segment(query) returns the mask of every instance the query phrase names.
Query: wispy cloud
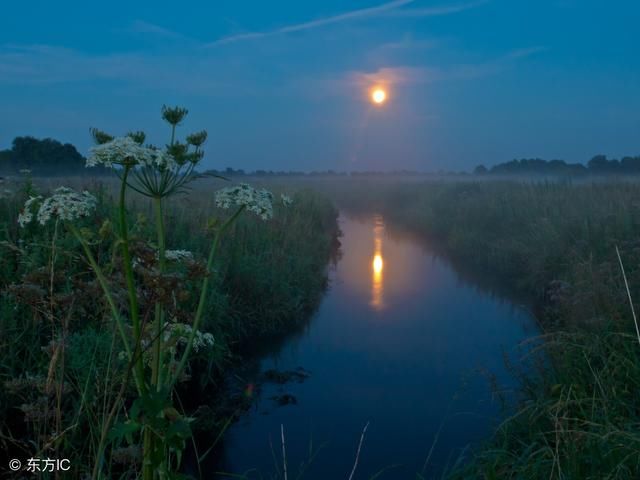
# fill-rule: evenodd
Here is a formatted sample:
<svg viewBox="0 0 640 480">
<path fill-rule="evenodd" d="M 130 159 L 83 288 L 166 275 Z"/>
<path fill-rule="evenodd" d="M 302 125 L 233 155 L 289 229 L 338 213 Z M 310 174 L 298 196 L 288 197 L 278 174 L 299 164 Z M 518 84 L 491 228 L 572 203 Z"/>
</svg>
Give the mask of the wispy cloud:
<svg viewBox="0 0 640 480">
<path fill-rule="evenodd" d="M 433 16 L 454 14 L 486 3 L 490 0 L 480 0 L 462 4 L 447 6 L 404 10 L 400 8 L 413 3 L 416 0 L 394 0 L 377 6 L 360 9 L 314 20 L 285 26 L 270 31 L 240 33 L 224 37 L 205 46 L 212 47 L 247 40 L 257 39 L 312 29 L 332 24 L 353 20 L 383 15 L 388 16 Z"/>
<path fill-rule="evenodd" d="M 438 39 L 414 39 L 409 35 L 405 35 L 401 40 L 384 43 L 376 48 L 376 54 L 405 50 L 421 50 L 434 48 L 442 44 L 442 40 Z"/>
<path fill-rule="evenodd" d="M 173 40 L 181 40 L 194 41 L 192 38 L 164 27 L 142 20 L 136 20 L 129 27 L 128 31 L 132 33 L 146 35 L 151 35 Z"/>
<path fill-rule="evenodd" d="M 535 46 L 531 47 L 513 50 L 504 56 L 503 59 L 507 60 L 510 59 L 515 59 L 524 58 L 549 50 L 549 48 L 545 46 Z"/>
<path fill-rule="evenodd" d="M 419 8 L 403 9 L 399 9 L 388 13 L 388 16 L 399 17 L 424 17 L 448 15 L 458 13 L 478 7 L 487 4 L 491 0 L 478 0 L 469 2 L 445 6 L 447 5 L 440 6 Z"/>
<path fill-rule="evenodd" d="M 510 51 L 503 55 L 485 62 L 473 64 L 457 64 L 446 66 L 400 66 L 386 67 L 371 71 L 349 71 L 343 78 L 343 83 L 360 89 L 369 87 L 374 84 L 386 85 L 390 87 L 402 85 L 414 85 L 449 80 L 478 78 L 498 73 L 508 67 L 514 62 L 547 50 L 549 48 L 542 46 L 535 46 Z"/>
</svg>

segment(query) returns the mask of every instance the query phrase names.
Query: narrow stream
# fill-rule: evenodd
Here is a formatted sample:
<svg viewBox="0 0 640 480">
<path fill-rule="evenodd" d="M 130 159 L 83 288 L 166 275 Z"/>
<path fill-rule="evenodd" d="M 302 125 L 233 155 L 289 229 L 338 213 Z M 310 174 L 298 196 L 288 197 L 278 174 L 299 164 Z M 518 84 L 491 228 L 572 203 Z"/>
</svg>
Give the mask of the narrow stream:
<svg viewBox="0 0 640 480">
<path fill-rule="evenodd" d="M 261 370 L 296 371 L 291 382 L 263 382 L 253 408 L 229 429 L 224 439 L 223 471 L 255 478 L 278 478 L 276 471 L 282 469 L 281 424 L 284 430 L 289 479 L 297 479 L 302 464 L 309 464 L 301 478 L 306 480 L 349 479 L 363 428 L 369 421 L 354 479 L 367 479 L 386 468 L 378 479 L 415 479 L 434 445 L 424 476 L 430 479 L 456 460 L 466 447 L 487 437 L 501 414 L 500 403 L 492 390 L 492 378 L 507 389 L 515 384 L 504 364 L 505 354 L 519 359 L 518 343 L 538 332 L 528 311 L 463 280 L 446 260 L 433 254 L 427 247 L 386 227 L 381 216 L 358 220 L 344 216 L 340 217 L 342 256 L 331 273 L 330 289 L 307 329 L 261 359 Z"/>
</svg>

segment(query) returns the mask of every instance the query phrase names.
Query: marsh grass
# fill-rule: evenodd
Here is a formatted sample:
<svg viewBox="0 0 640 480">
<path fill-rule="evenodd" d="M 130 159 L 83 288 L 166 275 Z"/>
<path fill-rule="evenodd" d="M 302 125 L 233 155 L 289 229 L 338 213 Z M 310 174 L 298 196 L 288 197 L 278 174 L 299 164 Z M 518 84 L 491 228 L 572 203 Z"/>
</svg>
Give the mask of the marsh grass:
<svg viewBox="0 0 640 480">
<path fill-rule="evenodd" d="M 53 226 L 18 228 L 17 216 L 25 199 L 36 190 L 45 194 L 49 186 L 45 179 L 19 179 L 11 185 L 14 194 L 0 201 L 0 348 L 3 352 L 0 364 L 0 450 L 7 459 L 54 456 L 70 458 L 75 479 L 92 474 L 103 442 L 108 444 L 98 468 L 101 478 L 134 478 L 140 471 L 142 456 L 140 444 L 115 441 L 110 424 L 123 425 L 136 394 L 131 382 L 131 368 L 122 363 L 122 344 L 105 318 L 100 289 L 71 233 Z M 219 261 L 212 275 L 202 329 L 215 335 L 215 348 L 194 355 L 186 371 L 192 380 L 175 391 L 181 414 L 190 415 L 200 404 L 187 398 L 192 384 L 223 389 L 224 372 L 240 360 L 241 346 L 266 332 L 277 336 L 303 321 L 319 300 L 326 282 L 326 266 L 334 246 L 336 230 L 336 211 L 326 199 L 309 191 L 299 191 L 291 207 L 278 209 L 275 222 L 265 223 L 246 217 L 234 225 L 220 246 Z M 224 213 L 213 207 L 213 192 L 222 185 L 204 180 L 189 197 L 180 197 L 165 213 L 167 248 L 181 248 L 203 253 L 212 241 L 207 226 L 210 218 Z M 96 219 L 79 226 L 86 235 L 91 228 L 92 253 L 108 275 L 118 282 L 118 253 L 101 240 L 117 223 L 118 212 L 113 182 L 107 179 L 102 182 L 80 177 L 65 180 L 67 185 L 90 188 L 98 198 Z M 132 238 L 153 236 L 153 209 L 148 200 L 134 194 L 127 203 Z M 214 405 L 207 411 L 209 427 L 222 429 L 230 421 L 225 412 L 218 413 Z M 116 303 L 126 305 L 126 289 L 114 289 Z M 198 290 L 186 284 L 184 302 L 192 302 Z"/>
<path fill-rule="evenodd" d="M 439 244 L 450 255 L 532 299 L 543 330 L 541 344 L 527 355 L 521 367 L 512 367 L 520 383 L 519 395 L 490 441 L 451 461 L 444 478 L 542 478 L 589 479 L 638 478 L 640 466 L 640 350 L 629 300 L 640 297 L 640 185 L 632 183 L 563 184 L 559 183 L 350 181 L 315 185 L 348 210 L 383 213 L 387 222 L 397 223 Z M 6 352 L 0 366 L 0 380 L 9 387 L 0 395 L 0 441 L 5 448 L 32 454 L 45 449 L 74 453 L 74 464 L 88 467 L 99 442 L 101 423 L 113 410 L 115 394 L 127 398 L 132 392 L 119 390 L 124 380 L 114 367 L 119 347 L 100 321 L 94 305 L 76 305 L 85 310 L 82 324 L 48 313 L 50 305 L 36 313 L 18 300 L 12 286 L 29 274 L 32 285 L 46 291 L 51 276 L 34 268 L 55 264 L 67 280 L 86 276 L 86 265 L 80 261 L 79 252 L 63 235 L 52 263 L 51 231 L 29 232 L 29 249 L 14 222 L 29 185 L 21 186 L 15 199 L 0 203 L 1 260 L 0 347 Z M 302 189 L 294 195 L 294 205 L 266 224 L 246 219 L 237 222 L 223 246 L 207 305 L 204 328 L 216 336 L 216 347 L 208 356 L 196 359 L 190 373 L 202 383 L 222 384 L 221 373 L 238 359 L 237 354 L 255 338 L 290 330 L 317 302 L 325 283 L 324 269 L 335 239 L 336 209 L 321 195 Z M 166 211 L 167 247 L 198 251 L 209 241 L 204 226 L 213 207 L 210 192 L 219 186 L 216 179 L 194 184 L 194 194 L 178 201 Z M 140 452 L 123 447 L 109 449 L 107 475 L 125 477 L 134 475 Z M 66 337 L 64 366 L 54 361 L 48 347 L 52 330 L 47 315 L 58 320 Z M 142 232 L 148 227 L 153 210 L 143 199 L 131 198 L 130 218 Z M 109 185 L 104 186 L 98 207 L 107 216 L 115 216 Z M 282 448 L 274 447 L 276 478 L 283 478 Z M 30 412 L 50 412 L 52 418 L 29 417 Z M 109 251 L 98 251 L 98 258 L 108 264 Z M 229 478 L 255 478 L 248 471 Z M 228 425 L 228 417 L 219 418 L 218 429 Z M 62 293 L 73 291 L 73 283 L 68 281 Z M 52 426 L 62 426 L 52 438 Z M 422 471 L 413 478 L 427 478 Z M 311 448 L 309 462 L 316 457 Z M 42 293 L 35 288 L 25 293 Z"/>
</svg>

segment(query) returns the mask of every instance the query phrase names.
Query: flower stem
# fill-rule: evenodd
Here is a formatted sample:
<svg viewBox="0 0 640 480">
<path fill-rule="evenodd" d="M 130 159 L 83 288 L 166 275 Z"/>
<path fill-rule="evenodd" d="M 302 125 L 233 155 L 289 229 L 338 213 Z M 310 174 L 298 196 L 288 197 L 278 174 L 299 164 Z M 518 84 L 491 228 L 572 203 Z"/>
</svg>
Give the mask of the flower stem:
<svg viewBox="0 0 640 480">
<path fill-rule="evenodd" d="M 71 223 L 66 223 L 67 226 L 71 232 L 77 239 L 81 245 L 102 289 L 113 316 L 127 355 L 131 362 L 132 357 L 132 353 L 127 334 L 126 334 L 124 322 L 113 299 L 106 279 L 101 269 L 97 263 L 88 245 L 76 227 Z M 141 378 L 134 377 L 137 388 L 140 395 L 144 390 L 144 386 Z"/>
<path fill-rule="evenodd" d="M 208 258 L 207 267 L 208 275 L 204 278 L 201 290 L 200 297 L 195 316 L 192 330 L 183 353 L 176 369 L 168 385 L 170 392 L 173 387 L 180 377 L 186 365 L 193 346 L 193 341 L 201 323 L 206 302 L 208 296 L 209 284 L 210 278 L 212 274 L 212 269 L 221 237 L 226 231 L 235 221 L 246 207 L 242 204 L 238 209 L 218 230 L 214 238 Z"/>
<path fill-rule="evenodd" d="M 132 262 L 129 248 L 128 227 L 126 217 L 126 196 L 127 178 L 131 168 L 129 165 L 126 165 L 122 179 L 119 202 L 119 218 L 123 260 L 126 282 L 129 297 L 130 309 L 134 338 L 136 347 L 141 341 L 141 331 L 138 306 L 137 295 L 133 274 Z M 142 361 L 142 355 L 136 360 L 135 367 L 135 373 L 136 383 L 142 385 L 144 393 L 144 369 Z"/>
<path fill-rule="evenodd" d="M 164 321 L 164 311 L 159 300 L 155 306 L 156 338 L 154 342 L 154 357 L 152 365 L 152 385 L 155 385 L 157 391 L 161 391 L 163 378 L 163 372 L 161 371 L 163 350 L 162 347 L 162 332 Z M 153 202 L 156 220 L 156 225 L 158 246 L 159 268 L 161 276 L 165 272 L 166 266 L 165 252 L 166 250 L 164 225 L 162 207 L 162 201 L 161 197 L 154 197 Z"/>
</svg>

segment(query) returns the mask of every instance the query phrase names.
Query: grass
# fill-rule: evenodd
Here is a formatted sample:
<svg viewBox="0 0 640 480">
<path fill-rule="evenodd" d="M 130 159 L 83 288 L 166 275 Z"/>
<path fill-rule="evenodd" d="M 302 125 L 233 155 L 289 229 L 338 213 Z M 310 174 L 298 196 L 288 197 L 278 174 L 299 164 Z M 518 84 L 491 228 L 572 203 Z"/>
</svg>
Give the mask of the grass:
<svg viewBox="0 0 640 480">
<path fill-rule="evenodd" d="M 215 334 L 215 350 L 196 359 L 190 372 L 193 380 L 220 386 L 221 375 L 255 339 L 292 330 L 317 303 L 324 287 L 326 265 L 335 242 L 336 210 L 325 198 L 333 198 L 346 209 L 382 212 L 387 222 L 396 223 L 430 239 L 455 260 L 531 299 L 543 329 L 541 346 L 514 371 L 521 383 L 519 399 L 489 441 L 461 458 L 446 475 L 451 478 L 513 479 L 528 478 L 600 479 L 637 478 L 640 469 L 640 347 L 630 301 L 640 294 L 640 184 L 630 183 L 565 184 L 557 183 L 399 181 L 342 179 L 331 183 L 313 183 L 325 196 L 304 188 L 295 193 L 293 208 L 279 212 L 270 224 L 242 218 L 222 245 L 221 262 L 217 265 L 203 329 Z M 54 243 L 52 229 L 20 231 L 15 224 L 18 211 L 31 186 L 21 186 L 17 195 L 0 204 L 0 347 L 4 351 L 0 372 L 5 389 L 0 395 L 0 443 L 17 458 L 44 452 L 68 454 L 81 473 L 89 472 L 105 418 L 112 414 L 113 396 L 132 397 L 117 361 L 120 347 L 108 330 L 97 302 L 98 289 L 77 246 L 63 234 Z M 209 180 L 194 184 L 194 192 L 166 210 L 167 246 L 201 252 L 210 241 L 206 227 L 213 210 L 211 192 L 221 184 Z M 140 451 L 133 446 L 111 443 L 107 453 L 108 475 L 128 478 L 136 474 Z M 146 200 L 131 199 L 132 235 L 149 234 L 153 212 Z M 102 265 L 111 266 L 114 253 L 100 245 L 100 235 L 106 235 L 114 222 L 91 226 L 99 232 L 94 239 L 96 255 Z M 116 217 L 109 186 L 103 187 L 98 208 L 101 218 Z M 181 293 L 187 303 L 196 290 L 188 286 Z M 114 413 L 124 417 L 126 408 Z M 275 191 L 285 186 L 269 185 Z"/>
<path fill-rule="evenodd" d="M 558 183 L 476 182 L 393 183 L 384 181 L 355 183 L 346 188 L 334 187 L 333 194 L 347 208 L 381 212 L 388 222 L 399 224 L 432 240 L 454 258 L 491 278 L 498 278 L 515 292 L 528 296 L 536 307 L 543 330 L 543 358 L 532 356 L 517 373 L 521 383 L 520 399 L 489 443 L 477 449 L 448 474 L 452 478 L 514 479 L 527 478 L 601 479 L 608 478 L 638 478 L 640 466 L 640 349 L 629 299 L 638 297 L 640 293 L 640 185 L 636 183 L 606 183 L 574 185 Z M 615 250 L 619 249 L 628 282 L 628 294 Z"/>
<path fill-rule="evenodd" d="M 3 353 L 0 363 L 0 457 L 26 459 L 32 457 L 70 458 L 75 478 L 93 474 L 96 455 L 103 459 L 98 469 L 102 478 L 133 478 L 140 473 L 141 446 L 127 429 L 136 394 L 130 376 L 131 371 L 122 360 L 123 348 L 104 309 L 100 289 L 73 234 L 55 226 L 18 228 L 17 216 L 26 198 L 36 190 L 45 193 L 49 186 L 46 180 L 28 179 L 8 186 L 13 192 L 0 201 L 0 348 Z M 324 292 L 327 263 L 335 246 L 337 212 L 327 199 L 313 192 L 299 190 L 293 196 L 294 204 L 288 208 L 278 206 L 270 223 L 247 217 L 238 220 L 221 243 L 219 258 L 210 282 L 202 329 L 215 335 L 214 349 L 198 352 L 188 366 L 189 382 L 181 383 L 175 393 L 177 405 L 183 405 L 187 416 L 198 406 L 186 398 L 192 388 L 223 389 L 224 373 L 240 360 L 243 348 L 262 335 L 281 335 L 304 323 Z M 213 193 L 222 183 L 204 179 L 193 184 L 194 190 L 189 196 L 179 197 L 164 211 L 167 249 L 189 249 L 200 259 L 211 243 L 211 220 L 225 215 L 213 206 Z M 78 227 L 111 285 L 115 303 L 125 309 L 126 295 L 118 248 L 109 242 L 118 219 L 113 185 L 79 177 L 61 181 L 98 193 L 97 213 Z M 172 283 L 171 276 L 143 279 L 139 295 L 142 313 L 146 310 L 148 282 L 168 282 L 153 285 L 154 292 L 164 291 L 178 304 L 193 305 L 197 299 L 196 282 L 203 273 L 187 271 L 184 282 Z M 134 195 L 128 204 L 132 253 L 142 258 L 149 253 L 139 239 L 153 237 L 153 210 L 148 200 Z M 207 411 L 209 425 L 224 426 L 228 419 L 215 411 L 215 406 Z M 104 456 L 98 455 L 102 438 L 108 442 Z"/>
</svg>

